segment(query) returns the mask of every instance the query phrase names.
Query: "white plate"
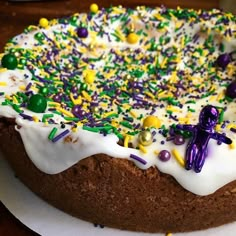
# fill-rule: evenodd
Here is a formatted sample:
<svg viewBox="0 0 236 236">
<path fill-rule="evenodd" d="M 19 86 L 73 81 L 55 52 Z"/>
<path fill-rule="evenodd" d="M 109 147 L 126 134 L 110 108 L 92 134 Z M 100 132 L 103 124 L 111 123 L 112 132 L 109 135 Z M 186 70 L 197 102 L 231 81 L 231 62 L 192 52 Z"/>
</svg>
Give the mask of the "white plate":
<svg viewBox="0 0 236 236">
<path fill-rule="evenodd" d="M 132 236 L 163 236 L 163 234 L 154 234 L 140 233 L 117 230 L 115 229 L 94 227 L 93 224 L 82 221 L 62 212 L 59 210 L 49 205 L 34 194 L 23 185 L 18 179 L 14 177 L 14 174 L 0 154 L 0 199 L 4 205 L 8 208 L 10 212 L 24 224 L 34 231 L 44 236 L 76 236 L 80 235 L 87 236 L 125 236 L 123 235 Z M 189 233 L 174 234 L 174 236 L 224 236 L 222 235 L 232 236 L 236 236 L 236 221 L 235 223 L 208 230 Z"/>
</svg>

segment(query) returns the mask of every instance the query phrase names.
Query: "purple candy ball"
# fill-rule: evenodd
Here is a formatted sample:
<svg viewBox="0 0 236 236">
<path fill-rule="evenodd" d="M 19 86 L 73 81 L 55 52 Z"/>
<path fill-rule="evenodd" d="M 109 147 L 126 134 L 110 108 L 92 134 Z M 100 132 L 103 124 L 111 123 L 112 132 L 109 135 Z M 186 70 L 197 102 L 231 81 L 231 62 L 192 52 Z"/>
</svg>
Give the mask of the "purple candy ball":
<svg viewBox="0 0 236 236">
<path fill-rule="evenodd" d="M 84 111 L 80 105 L 75 105 L 72 109 L 72 111 L 73 115 L 74 115 L 79 118 L 84 118 L 86 116 L 86 112 Z"/>
<path fill-rule="evenodd" d="M 78 37 L 82 38 L 86 38 L 88 36 L 88 32 L 87 28 L 83 27 L 79 27 L 81 28 L 78 28 L 77 33 Z"/>
<path fill-rule="evenodd" d="M 232 81 L 234 82 L 231 82 L 228 86 L 226 90 L 226 96 L 227 96 L 233 99 L 236 98 L 236 81 Z"/>
<path fill-rule="evenodd" d="M 62 95 L 60 94 L 55 94 L 52 99 L 53 99 L 54 102 L 56 102 L 60 103 L 62 100 Z"/>
<path fill-rule="evenodd" d="M 216 63 L 217 61 L 217 65 L 223 69 L 225 69 L 227 66 L 232 60 L 230 54 L 226 53 L 224 54 L 223 54 L 218 57 Z"/>
<path fill-rule="evenodd" d="M 158 155 L 158 157 L 161 161 L 165 162 L 169 160 L 171 157 L 171 156 L 170 152 L 166 150 L 162 150 Z"/>
<path fill-rule="evenodd" d="M 181 135 L 175 135 L 174 140 L 173 141 L 175 145 L 181 145 L 185 143 L 185 140 L 183 136 Z"/>
</svg>

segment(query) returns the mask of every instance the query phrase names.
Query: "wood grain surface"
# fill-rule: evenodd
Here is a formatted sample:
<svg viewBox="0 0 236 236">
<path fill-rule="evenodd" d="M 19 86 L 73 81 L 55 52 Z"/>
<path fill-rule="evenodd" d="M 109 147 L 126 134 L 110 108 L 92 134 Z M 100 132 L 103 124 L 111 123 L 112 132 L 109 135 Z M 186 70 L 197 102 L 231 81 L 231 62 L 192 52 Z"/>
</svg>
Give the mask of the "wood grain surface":
<svg viewBox="0 0 236 236">
<path fill-rule="evenodd" d="M 33 2 L 10 2 L 2 0 L 0 2 L 0 27 L 1 31 L 0 38 L 0 52 L 2 52 L 5 44 L 10 38 L 22 32 L 24 28 L 31 24 L 37 24 L 40 17 L 46 17 L 49 19 L 57 17 L 66 16 L 74 13 L 75 12 L 87 12 L 89 8 L 90 4 L 94 2 L 90 0 L 56 0 Z M 107 0 L 99 0 L 99 7 L 107 7 L 111 5 L 120 5 L 128 7 L 134 7 L 138 5 L 158 6 L 164 4 L 165 6 L 174 8 L 178 6 L 198 9 L 202 8 L 209 9 L 219 6 L 219 0 L 197 0 L 199 1 L 191 0 L 115 0 L 111 1 Z M 22 224 L 13 216 L 12 216 L 0 201 L 0 236 L 28 236 L 37 235 Z"/>
</svg>

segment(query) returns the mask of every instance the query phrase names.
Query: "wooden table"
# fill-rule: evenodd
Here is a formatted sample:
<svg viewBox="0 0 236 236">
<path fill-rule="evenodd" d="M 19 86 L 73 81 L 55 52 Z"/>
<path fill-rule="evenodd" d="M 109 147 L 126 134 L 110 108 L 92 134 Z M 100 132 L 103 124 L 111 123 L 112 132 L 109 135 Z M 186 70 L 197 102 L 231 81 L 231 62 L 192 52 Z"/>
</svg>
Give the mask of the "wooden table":
<svg viewBox="0 0 236 236">
<path fill-rule="evenodd" d="M 52 18 L 69 15 L 75 12 L 87 12 L 91 3 L 95 2 L 91 0 L 82 1 L 74 0 L 56 0 L 36 2 L 9 2 L 4 0 L 0 2 L 0 27 L 1 31 L 0 38 L 0 52 L 2 52 L 4 45 L 10 38 L 23 31 L 25 27 L 31 24 L 37 24 L 39 18 L 42 17 Z M 178 6 L 199 9 L 199 8 L 210 9 L 219 5 L 219 0 L 207 0 L 209 1 L 201 0 L 196 1 L 184 0 L 115 0 L 111 1 L 107 0 L 99 0 L 99 6 L 107 7 L 111 5 L 121 5 L 131 7 L 139 5 L 146 5 L 155 6 L 163 4 L 169 7 L 174 7 Z M 14 218 L 0 202 L 0 235 L 7 236 L 27 236 L 38 235 L 31 231 L 26 227 Z"/>
</svg>

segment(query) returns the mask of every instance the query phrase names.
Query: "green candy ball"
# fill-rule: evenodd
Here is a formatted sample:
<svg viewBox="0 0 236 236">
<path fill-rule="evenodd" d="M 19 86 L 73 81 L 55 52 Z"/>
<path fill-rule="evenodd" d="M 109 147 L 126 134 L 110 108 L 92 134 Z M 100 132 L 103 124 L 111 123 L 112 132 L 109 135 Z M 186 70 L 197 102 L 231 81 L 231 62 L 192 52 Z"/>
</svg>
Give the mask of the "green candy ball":
<svg viewBox="0 0 236 236">
<path fill-rule="evenodd" d="M 47 102 L 46 98 L 39 94 L 35 94 L 30 97 L 28 105 L 28 109 L 34 112 L 38 113 L 42 113 L 46 110 L 47 106 Z"/>
<path fill-rule="evenodd" d="M 13 70 L 17 67 L 18 63 L 16 56 L 12 54 L 7 54 L 2 57 L 2 62 L 1 60 L 2 67 L 12 70 Z"/>
</svg>

